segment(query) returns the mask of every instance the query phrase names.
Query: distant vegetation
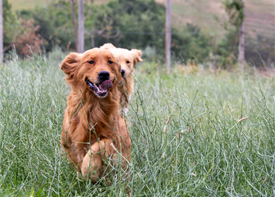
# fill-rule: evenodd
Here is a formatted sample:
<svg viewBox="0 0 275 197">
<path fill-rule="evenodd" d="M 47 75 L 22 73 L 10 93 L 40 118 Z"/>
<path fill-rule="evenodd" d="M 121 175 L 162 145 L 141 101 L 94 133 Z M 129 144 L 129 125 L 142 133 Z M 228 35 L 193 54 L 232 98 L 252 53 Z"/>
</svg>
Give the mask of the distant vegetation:
<svg viewBox="0 0 275 197">
<path fill-rule="evenodd" d="M 130 48 L 138 48 L 144 50 L 144 56 L 151 60 L 164 61 L 165 8 L 162 0 L 136 0 L 132 1 L 122 0 L 117 0 L 109 1 L 107 0 L 103 2 L 96 1 L 89 12 L 90 2 L 86 1 L 85 12 L 86 16 L 85 27 L 85 48 L 98 47 L 107 42 L 110 42 L 119 47 Z M 4 24 L 5 52 L 11 51 L 14 46 L 19 54 L 23 57 L 29 56 L 33 53 L 50 52 L 57 46 L 64 51 L 73 51 L 75 45 L 71 9 L 71 4 L 67 1 L 61 0 L 51 1 L 47 1 L 47 7 L 42 3 L 38 5 L 25 2 L 32 9 L 27 9 L 23 7 L 16 8 L 16 14 L 14 14 L 8 0 L 4 0 L 4 8 L 7 13 L 4 19 Z M 180 24 L 174 22 L 172 40 L 172 53 L 174 61 L 185 64 L 190 61 L 197 63 L 203 63 L 214 59 L 216 66 L 224 68 L 231 67 L 235 64 L 236 59 L 238 40 L 238 31 L 231 31 L 224 21 L 216 22 L 216 28 L 212 27 L 211 31 L 206 31 L 205 26 L 198 26 L 192 21 L 186 20 Z M 269 66 L 274 64 L 274 40 L 259 35 L 252 39 L 247 35 L 246 50 L 246 60 L 254 66 Z M 180 8 L 184 5 L 179 1 L 173 3 Z M 209 25 L 213 25 L 213 18 L 210 20 L 209 15 L 205 15 L 209 20 Z M 174 13 L 181 14 L 177 8 L 173 7 Z M 216 30 L 224 32 L 217 37 Z M 173 14 L 173 21 L 179 20 Z M 192 9 L 195 9 L 198 5 L 193 4 Z M 203 14 L 200 12 L 200 18 L 204 18 Z M 263 40 L 264 46 L 259 47 Z M 220 12 L 224 12 L 222 7 L 220 7 Z M 188 18 L 185 13 L 182 17 Z M 199 13 L 196 12 L 190 14 L 195 15 Z M 209 5 L 214 3 L 211 1 Z M 225 28 L 221 29 L 223 25 Z"/>
<path fill-rule="evenodd" d="M 135 1 L 135 3 L 125 0 L 111 1 L 107 4 L 94 4 L 90 15 L 86 17 L 85 25 L 86 35 L 85 37 L 86 49 L 100 46 L 107 42 L 110 42 L 117 46 L 127 48 L 138 48 L 142 49 L 151 48 L 158 57 L 163 60 L 164 50 L 165 7 L 152 0 Z M 17 11 L 17 18 L 21 20 L 21 24 L 27 29 L 33 26 L 35 34 L 40 38 L 41 50 L 48 52 L 52 50 L 54 46 L 58 46 L 64 51 L 74 50 L 74 35 L 71 11 L 71 4 L 67 1 L 60 1 L 50 4 L 45 8 L 40 8 Z M 210 39 L 207 35 L 202 32 L 199 27 L 189 24 L 187 24 L 183 31 L 173 28 L 172 49 L 174 57 L 182 61 L 186 61 L 191 58 L 195 58 L 201 61 L 206 58 L 211 50 Z M 15 39 L 15 44 L 19 54 L 28 55 L 21 47 L 20 39 Z M 85 6 L 87 14 L 90 6 Z M 33 42 L 34 39 L 30 39 L 29 42 Z M 30 31 L 28 34 L 34 33 Z"/>
</svg>

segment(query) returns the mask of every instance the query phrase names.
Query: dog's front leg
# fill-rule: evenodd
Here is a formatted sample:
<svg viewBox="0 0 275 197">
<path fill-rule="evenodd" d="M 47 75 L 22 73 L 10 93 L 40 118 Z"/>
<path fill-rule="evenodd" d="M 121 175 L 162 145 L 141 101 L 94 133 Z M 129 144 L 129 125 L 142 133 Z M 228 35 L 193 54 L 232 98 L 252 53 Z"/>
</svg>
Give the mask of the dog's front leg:
<svg viewBox="0 0 275 197">
<path fill-rule="evenodd" d="M 83 177 L 86 178 L 90 177 L 91 178 L 93 182 L 95 182 L 100 178 L 101 178 L 103 167 L 102 162 L 103 164 L 103 159 L 105 159 L 112 155 L 114 151 L 112 147 L 111 148 L 111 143 L 113 143 L 113 140 L 109 139 L 104 139 L 99 142 L 94 143 L 91 147 L 90 149 L 85 156 L 83 160 L 81 168 L 81 172 Z"/>
</svg>

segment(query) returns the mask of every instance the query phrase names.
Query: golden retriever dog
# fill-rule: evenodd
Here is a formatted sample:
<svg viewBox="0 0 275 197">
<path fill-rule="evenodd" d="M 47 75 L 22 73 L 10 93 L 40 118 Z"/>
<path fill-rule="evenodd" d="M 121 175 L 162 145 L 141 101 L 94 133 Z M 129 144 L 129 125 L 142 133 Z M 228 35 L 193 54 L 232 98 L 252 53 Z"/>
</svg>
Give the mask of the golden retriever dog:
<svg viewBox="0 0 275 197">
<path fill-rule="evenodd" d="M 84 178 L 90 177 L 93 183 L 104 175 L 104 171 L 108 162 L 114 158 L 122 156 L 124 164 L 130 160 L 131 140 L 123 118 L 119 114 L 118 110 L 119 108 L 120 96 L 119 85 L 123 80 L 121 73 L 121 68 L 111 52 L 105 49 L 94 48 L 81 54 L 77 53 L 72 53 L 67 56 L 60 67 L 67 76 L 66 81 L 71 88 L 65 112 L 61 138 L 61 143 L 67 155 L 68 160 L 72 162 L 81 173 Z"/>
<path fill-rule="evenodd" d="M 117 48 L 113 45 L 111 43 L 107 43 L 100 47 L 101 48 L 110 50 L 112 54 L 113 54 L 117 61 L 121 66 L 121 73 L 124 79 L 124 83 L 125 85 L 120 87 L 119 89 L 121 93 L 121 98 L 120 103 L 121 107 L 120 114 L 122 115 L 127 112 L 127 107 L 129 103 L 131 96 L 134 91 L 134 81 L 133 77 L 134 67 L 136 66 L 137 62 L 143 62 L 142 57 L 141 59 L 142 54 L 141 50 L 134 49 L 130 50 L 125 49 L 121 48 Z"/>
</svg>

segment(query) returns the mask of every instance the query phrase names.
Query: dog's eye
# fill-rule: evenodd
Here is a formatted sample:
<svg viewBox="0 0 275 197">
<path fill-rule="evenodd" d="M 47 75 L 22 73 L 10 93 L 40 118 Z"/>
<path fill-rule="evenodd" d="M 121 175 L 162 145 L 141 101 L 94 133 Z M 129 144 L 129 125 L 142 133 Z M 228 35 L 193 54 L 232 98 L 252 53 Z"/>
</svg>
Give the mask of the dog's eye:
<svg viewBox="0 0 275 197">
<path fill-rule="evenodd" d="M 108 60 L 108 63 L 110 64 L 114 63 L 110 60 Z"/>
<path fill-rule="evenodd" d="M 127 64 L 131 63 L 129 62 L 131 61 L 126 61 Z"/>
<path fill-rule="evenodd" d="M 94 60 L 92 60 L 87 63 L 94 64 Z"/>
</svg>

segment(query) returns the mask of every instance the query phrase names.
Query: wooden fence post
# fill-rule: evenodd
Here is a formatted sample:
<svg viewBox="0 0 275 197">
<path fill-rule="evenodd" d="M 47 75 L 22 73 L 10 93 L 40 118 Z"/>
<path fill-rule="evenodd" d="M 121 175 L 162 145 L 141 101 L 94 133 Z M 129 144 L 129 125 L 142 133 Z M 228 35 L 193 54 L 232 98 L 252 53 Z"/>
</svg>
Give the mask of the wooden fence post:
<svg viewBox="0 0 275 197">
<path fill-rule="evenodd" d="M 168 74 L 170 72 L 171 64 L 171 0 L 167 0 L 166 13 L 166 19 L 165 36 L 165 57 L 167 70 Z"/>
<path fill-rule="evenodd" d="M 243 4 L 243 8 L 242 9 L 244 10 L 242 10 L 244 14 L 244 16 L 241 27 L 240 32 L 239 40 L 238 53 L 238 61 L 239 67 L 242 71 L 244 69 L 245 59 L 245 11 L 244 13 L 245 9 L 245 0 L 242 0 Z"/>
<path fill-rule="evenodd" d="M 79 53 L 83 53 L 84 51 L 84 0 L 78 0 L 78 51 Z"/>
</svg>

